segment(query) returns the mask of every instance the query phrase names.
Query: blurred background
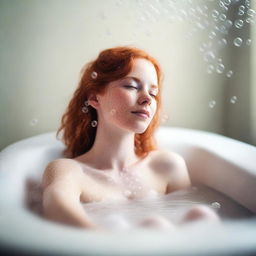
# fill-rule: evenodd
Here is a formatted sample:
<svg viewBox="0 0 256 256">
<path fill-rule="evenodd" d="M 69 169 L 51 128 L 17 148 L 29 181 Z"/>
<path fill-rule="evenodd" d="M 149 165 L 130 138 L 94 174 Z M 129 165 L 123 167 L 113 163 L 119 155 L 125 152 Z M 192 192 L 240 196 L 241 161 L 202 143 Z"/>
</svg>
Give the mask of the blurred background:
<svg viewBox="0 0 256 256">
<path fill-rule="evenodd" d="M 164 72 L 163 96 L 164 108 L 162 116 L 162 125 L 203 130 L 221 134 L 256 146 L 256 75 L 254 71 L 256 67 L 256 0 L 128 0 L 17 0 L 0 0 L 0 150 L 12 143 L 24 138 L 51 131 L 56 131 L 60 125 L 61 118 L 78 84 L 80 72 L 85 63 L 96 58 L 100 51 L 107 48 L 123 45 L 142 48 L 159 60 Z"/>
</svg>

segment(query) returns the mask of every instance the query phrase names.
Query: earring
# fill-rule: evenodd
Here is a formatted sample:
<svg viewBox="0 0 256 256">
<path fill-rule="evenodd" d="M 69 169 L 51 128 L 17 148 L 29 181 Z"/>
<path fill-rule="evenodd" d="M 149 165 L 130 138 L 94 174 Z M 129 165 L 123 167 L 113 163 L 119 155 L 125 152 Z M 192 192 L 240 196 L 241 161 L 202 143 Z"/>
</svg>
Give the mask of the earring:
<svg viewBox="0 0 256 256">
<path fill-rule="evenodd" d="M 89 104 L 87 99 L 84 103 L 84 106 L 82 108 L 82 112 L 84 113 L 88 113 L 89 109 L 89 107 L 88 109 Z"/>
<path fill-rule="evenodd" d="M 98 123 L 96 120 L 93 120 L 91 123 L 92 128 L 93 127 L 96 127 Z"/>
</svg>

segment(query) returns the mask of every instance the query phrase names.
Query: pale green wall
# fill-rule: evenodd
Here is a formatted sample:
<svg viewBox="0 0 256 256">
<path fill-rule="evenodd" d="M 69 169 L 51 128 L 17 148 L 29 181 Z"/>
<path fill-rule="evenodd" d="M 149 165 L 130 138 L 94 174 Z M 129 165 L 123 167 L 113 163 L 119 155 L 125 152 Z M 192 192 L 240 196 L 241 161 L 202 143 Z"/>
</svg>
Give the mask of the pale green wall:
<svg viewBox="0 0 256 256">
<path fill-rule="evenodd" d="M 105 1 L 97 0 L 78 0 L 74 1 L 64 0 L 0 0 L 0 7 L 0 118 L 0 149 L 18 140 L 45 132 L 57 130 L 59 126 L 61 117 L 77 84 L 80 70 L 85 63 L 96 57 L 100 50 L 119 45 L 131 45 L 143 48 L 159 60 L 165 74 L 163 98 L 165 111 L 169 117 L 165 125 L 185 127 L 210 131 L 234 137 L 248 142 L 253 143 L 249 127 L 256 128 L 248 119 L 241 118 L 247 114 L 247 107 L 248 98 L 238 96 L 238 104 L 229 105 L 227 88 L 230 82 L 223 74 L 207 74 L 206 65 L 199 50 L 200 45 L 208 38 L 209 31 L 205 30 L 194 31 L 192 36 L 188 36 L 196 24 L 176 19 L 170 20 L 162 18 L 163 14 L 150 10 L 152 17 L 146 21 L 141 20 L 143 8 L 139 8 L 140 1 L 109 0 Z M 194 1 L 195 5 L 207 3 L 210 9 L 218 6 L 218 1 Z M 222 60 L 229 61 L 230 50 L 228 46 L 222 53 Z M 210 100 L 216 100 L 215 108 L 209 108 L 208 104 Z M 181 1 L 176 1 L 180 11 L 184 8 Z M 238 93 L 244 90 L 241 83 L 240 89 L 231 93 Z M 253 102 L 251 108 L 255 109 L 255 97 Z M 255 125 L 255 111 L 249 113 L 254 116 Z M 161 1 L 167 5 L 170 1 Z M 39 120 L 33 125 L 33 119 Z M 237 117 L 244 123 L 237 122 Z M 234 75 L 232 82 L 237 78 Z M 158 1 L 145 1 L 149 3 Z M 164 8 L 159 11 L 164 13 Z M 243 76 L 246 77 L 246 71 Z"/>
</svg>

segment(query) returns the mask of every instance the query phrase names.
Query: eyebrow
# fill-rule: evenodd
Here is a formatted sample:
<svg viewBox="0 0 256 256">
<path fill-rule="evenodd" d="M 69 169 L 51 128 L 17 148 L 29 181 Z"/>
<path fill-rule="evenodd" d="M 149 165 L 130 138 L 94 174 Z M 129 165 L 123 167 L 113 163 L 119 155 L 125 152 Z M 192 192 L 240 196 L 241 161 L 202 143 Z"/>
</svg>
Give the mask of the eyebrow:
<svg viewBox="0 0 256 256">
<path fill-rule="evenodd" d="M 139 78 L 132 76 L 127 76 L 123 78 L 120 80 L 128 79 L 126 78 L 134 80 L 135 81 L 140 84 L 141 84 L 141 80 Z M 158 89 L 158 86 L 153 84 L 152 83 L 151 88 L 155 88 Z"/>
</svg>

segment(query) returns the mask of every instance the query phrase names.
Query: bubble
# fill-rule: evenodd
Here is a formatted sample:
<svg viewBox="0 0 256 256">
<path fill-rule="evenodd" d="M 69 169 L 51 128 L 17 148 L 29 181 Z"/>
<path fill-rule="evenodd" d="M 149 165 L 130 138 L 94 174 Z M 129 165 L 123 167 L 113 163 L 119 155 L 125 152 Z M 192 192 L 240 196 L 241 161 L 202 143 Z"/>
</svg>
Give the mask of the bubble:
<svg viewBox="0 0 256 256">
<path fill-rule="evenodd" d="M 242 44 L 243 40 L 239 37 L 235 38 L 233 42 L 235 46 L 240 47 Z"/>
<path fill-rule="evenodd" d="M 245 6 L 241 5 L 240 7 L 239 5 L 239 11 L 244 11 L 245 10 Z"/>
<path fill-rule="evenodd" d="M 230 100 L 231 103 L 234 104 L 236 103 L 237 99 L 237 97 L 236 96 L 232 96 Z"/>
<path fill-rule="evenodd" d="M 226 74 L 226 75 L 229 79 L 233 74 L 233 71 L 231 70 L 229 70 Z"/>
<path fill-rule="evenodd" d="M 220 46 L 224 46 L 227 45 L 227 40 L 224 38 L 223 38 L 219 40 L 218 43 Z"/>
<path fill-rule="evenodd" d="M 248 23 L 254 24 L 256 22 L 252 19 L 254 18 L 248 17 L 248 19 L 247 17 L 245 21 Z"/>
<path fill-rule="evenodd" d="M 213 61 L 215 58 L 215 56 L 213 52 L 211 51 L 207 51 L 204 55 L 204 60 L 207 62 Z"/>
<path fill-rule="evenodd" d="M 212 16 L 213 18 L 217 18 L 219 14 L 219 12 L 218 11 L 214 9 L 212 12 Z"/>
<path fill-rule="evenodd" d="M 209 105 L 210 108 L 214 108 L 215 104 L 216 106 L 216 101 L 212 100 L 211 100 L 208 105 Z"/>
<path fill-rule="evenodd" d="M 219 63 L 220 64 L 217 64 L 216 68 L 216 72 L 220 74 L 221 72 L 222 74 L 225 69 L 225 66 L 223 64 Z"/>
<path fill-rule="evenodd" d="M 82 112 L 84 113 L 88 113 L 89 109 L 88 111 L 88 107 L 84 107 L 86 106 L 82 107 Z"/>
<path fill-rule="evenodd" d="M 247 11 L 247 15 L 250 16 L 254 16 L 256 12 L 254 11 L 256 10 L 250 9 Z"/>
<path fill-rule="evenodd" d="M 38 122 L 38 119 L 35 118 L 31 120 L 30 123 L 31 126 L 36 126 Z"/>
<path fill-rule="evenodd" d="M 238 16 L 239 14 L 240 16 L 244 15 L 244 11 L 243 10 L 239 10 L 238 12 Z"/>
<path fill-rule="evenodd" d="M 233 24 L 234 23 L 230 20 L 229 19 L 225 20 L 225 21 L 224 25 L 229 29 Z"/>
<path fill-rule="evenodd" d="M 244 23 L 243 20 L 239 19 L 238 21 L 237 19 L 234 23 L 235 27 L 240 29 L 241 28 L 242 28 Z"/>
<path fill-rule="evenodd" d="M 212 74 L 215 69 L 213 65 L 211 64 L 209 65 L 208 65 L 207 69 L 207 73 Z"/>
<path fill-rule="evenodd" d="M 246 41 L 246 45 L 250 46 L 252 41 L 251 39 L 247 39 Z"/>
<path fill-rule="evenodd" d="M 221 14 L 219 17 L 220 20 L 223 21 L 226 19 L 226 15 L 225 14 Z"/>
<path fill-rule="evenodd" d="M 91 74 L 92 79 L 96 79 L 98 75 L 97 72 L 93 71 Z"/>
<path fill-rule="evenodd" d="M 209 38 L 212 39 L 216 36 L 216 33 L 213 31 L 212 30 L 209 34 Z"/>
<path fill-rule="evenodd" d="M 97 125 L 97 121 L 95 120 L 94 119 L 91 123 L 92 128 L 93 127 L 96 127 Z"/>
<path fill-rule="evenodd" d="M 220 209 L 221 208 L 221 204 L 218 202 L 214 202 L 211 204 L 212 208 L 216 209 Z"/>
<path fill-rule="evenodd" d="M 224 0 L 224 4 L 227 6 L 231 4 L 231 0 Z"/>
</svg>

